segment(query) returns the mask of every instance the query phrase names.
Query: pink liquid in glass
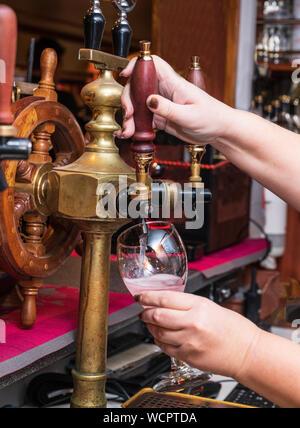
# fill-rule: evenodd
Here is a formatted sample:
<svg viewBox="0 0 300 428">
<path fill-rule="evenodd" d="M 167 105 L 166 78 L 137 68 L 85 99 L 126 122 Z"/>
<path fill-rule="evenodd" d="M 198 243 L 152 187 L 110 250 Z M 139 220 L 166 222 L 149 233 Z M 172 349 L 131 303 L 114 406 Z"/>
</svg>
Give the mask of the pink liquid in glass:
<svg viewBox="0 0 300 428">
<path fill-rule="evenodd" d="M 138 278 L 132 279 L 126 278 L 122 278 L 125 284 L 130 293 L 134 296 L 146 291 L 169 291 L 184 292 L 185 284 L 183 280 L 179 277 L 174 275 L 166 274 L 159 274 L 148 277 Z"/>
</svg>

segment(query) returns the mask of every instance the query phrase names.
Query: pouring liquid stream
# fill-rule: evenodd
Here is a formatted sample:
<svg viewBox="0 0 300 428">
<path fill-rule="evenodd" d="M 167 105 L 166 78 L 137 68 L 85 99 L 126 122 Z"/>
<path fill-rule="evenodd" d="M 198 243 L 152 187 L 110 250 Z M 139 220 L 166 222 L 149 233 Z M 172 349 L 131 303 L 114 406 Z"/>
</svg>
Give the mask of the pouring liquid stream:
<svg viewBox="0 0 300 428">
<path fill-rule="evenodd" d="M 139 265 L 139 270 L 140 274 L 142 274 L 144 267 L 145 260 L 148 243 L 148 227 L 145 218 L 142 218 L 142 228 L 143 232 L 140 237 L 139 239 L 140 243 Z"/>
</svg>

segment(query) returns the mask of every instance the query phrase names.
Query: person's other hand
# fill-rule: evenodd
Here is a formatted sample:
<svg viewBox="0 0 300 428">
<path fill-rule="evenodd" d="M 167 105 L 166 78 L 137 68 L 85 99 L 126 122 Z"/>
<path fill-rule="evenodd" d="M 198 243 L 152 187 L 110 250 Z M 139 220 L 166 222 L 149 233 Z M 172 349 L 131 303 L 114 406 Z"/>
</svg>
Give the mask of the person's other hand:
<svg viewBox="0 0 300 428">
<path fill-rule="evenodd" d="M 153 55 L 159 82 L 159 95 L 150 96 L 147 101 L 148 108 L 154 113 L 154 121 L 153 126 L 155 129 L 164 130 L 168 133 L 175 136 L 188 143 L 201 144 L 211 143 L 219 137 L 223 136 L 231 120 L 233 109 L 210 96 L 205 92 L 187 81 L 181 77 L 163 60 L 157 56 Z M 131 138 L 135 131 L 134 116 L 134 111 L 130 96 L 130 79 L 124 90 L 122 97 L 122 105 L 125 112 L 124 117 L 123 130 L 116 133 L 119 138 Z M 137 59 L 133 59 L 121 74 L 123 77 L 130 77 L 133 71 Z"/>
<path fill-rule="evenodd" d="M 146 308 L 141 315 L 141 320 L 146 323 L 150 333 L 155 337 L 155 342 L 167 355 L 183 361 L 198 369 L 216 374 L 237 378 L 239 373 L 243 370 L 244 365 L 250 362 L 246 360 L 251 357 L 253 350 L 260 337 L 261 330 L 247 319 L 236 313 L 222 307 L 205 298 L 189 294 L 163 291 L 164 292 L 145 292 L 138 296 L 138 302 Z"/>
</svg>

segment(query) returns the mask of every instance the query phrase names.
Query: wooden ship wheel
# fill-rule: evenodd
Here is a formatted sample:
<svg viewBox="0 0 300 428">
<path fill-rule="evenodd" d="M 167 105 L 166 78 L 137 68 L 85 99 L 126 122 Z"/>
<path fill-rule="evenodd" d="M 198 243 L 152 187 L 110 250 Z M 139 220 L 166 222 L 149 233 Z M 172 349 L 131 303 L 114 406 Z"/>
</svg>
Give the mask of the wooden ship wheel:
<svg viewBox="0 0 300 428">
<path fill-rule="evenodd" d="M 53 49 L 46 49 L 41 55 L 41 78 L 38 88 L 32 96 L 20 100 L 12 105 L 12 111 L 14 118 L 13 126 L 18 130 L 17 137 L 30 139 L 32 143 L 32 153 L 27 161 L 2 161 L 2 168 L 8 184 L 8 189 L 0 194 L 0 268 L 11 276 L 17 279 L 20 287 L 22 300 L 21 323 L 24 328 L 32 328 L 36 318 L 36 297 L 44 279 L 55 272 L 72 252 L 77 243 L 79 236 L 79 231 L 74 224 L 48 215 L 47 211 L 42 215 L 43 210 L 42 201 L 38 212 L 31 195 L 34 182 L 38 183 L 43 174 L 47 173 L 53 166 L 61 166 L 71 163 L 81 156 L 84 151 L 85 142 L 80 128 L 75 118 L 67 108 L 57 102 L 57 94 L 55 90 L 54 75 L 57 64 L 57 55 Z M 22 183 L 22 194 L 18 190 L 18 183 Z M 28 193 L 23 193 L 28 183 Z"/>
</svg>

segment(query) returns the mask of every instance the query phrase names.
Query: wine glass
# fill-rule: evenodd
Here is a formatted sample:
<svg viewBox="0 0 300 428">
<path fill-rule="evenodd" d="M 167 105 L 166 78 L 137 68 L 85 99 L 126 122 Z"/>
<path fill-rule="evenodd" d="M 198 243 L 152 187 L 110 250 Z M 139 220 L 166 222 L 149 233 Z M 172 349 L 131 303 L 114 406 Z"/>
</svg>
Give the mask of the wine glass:
<svg viewBox="0 0 300 428">
<path fill-rule="evenodd" d="M 138 295 L 144 291 L 171 291 L 184 292 L 187 280 L 188 268 L 188 263 L 185 248 L 180 236 L 173 224 L 159 221 L 144 222 L 131 227 L 123 232 L 118 238 L 117 247 L 118 263 L 121 276 L 128 290 L 133 296 Z M 173 391 L 182 391 L 188 388 L 190 389 L 203 384 L 210 379 L 210 374 L 201 371 L 197 369 L 192 368 L 185 363 L 172 358 L 171 363 L 172 369 L 170 374 L 153 387 L 156 392 Z"/>
</svg>

